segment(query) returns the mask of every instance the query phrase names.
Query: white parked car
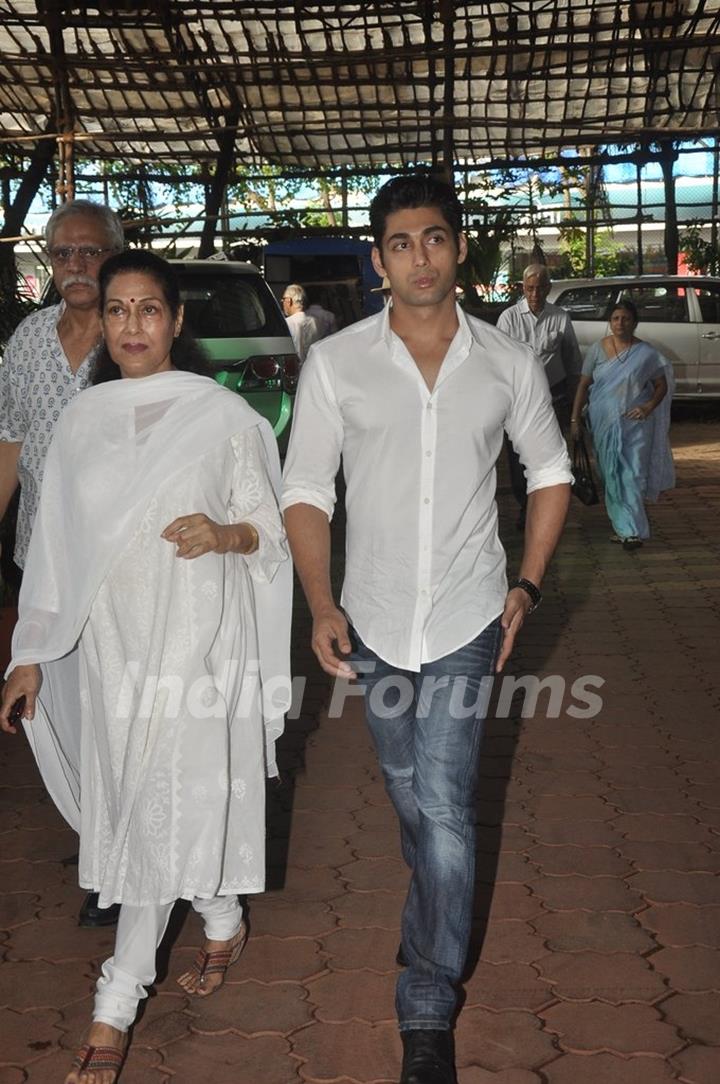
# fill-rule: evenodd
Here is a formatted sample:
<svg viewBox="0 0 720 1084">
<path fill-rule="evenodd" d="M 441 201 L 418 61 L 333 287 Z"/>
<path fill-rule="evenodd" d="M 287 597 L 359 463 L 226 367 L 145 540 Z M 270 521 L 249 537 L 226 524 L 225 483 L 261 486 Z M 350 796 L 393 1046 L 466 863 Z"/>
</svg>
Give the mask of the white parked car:
<svg viewBox="0 0 720 1084">
<path fill-rule="evenodd" d="M 637 335 L 657 348 L 673 365 L 676 378 L 676 398 L 687 399 L 720 398 L 720 278 L 693 276 L 646 276 L 559 280 L 553 281 L 548 300 L 569 311 L 583 355 L 591 344 L 609 333 L 608 318 L 613 305 L 622 297 L 629 298 L 638 309 L 639 319 Z"/>
</svg>

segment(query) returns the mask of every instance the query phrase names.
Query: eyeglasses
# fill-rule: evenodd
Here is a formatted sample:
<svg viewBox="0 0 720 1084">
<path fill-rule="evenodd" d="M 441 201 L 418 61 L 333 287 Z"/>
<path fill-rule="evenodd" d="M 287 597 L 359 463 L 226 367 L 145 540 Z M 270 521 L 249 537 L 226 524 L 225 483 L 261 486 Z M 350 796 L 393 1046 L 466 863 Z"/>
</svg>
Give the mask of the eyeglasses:
<svg viewBox="0 0 720 1084">
<path fill-rule="evenodd" d="M 94 246 L 81 246 L 70 245 L 55 247 L 48 250 L 49 257 L 54 263 L 63 264 L 68 263 L 75 255 L 79 256 L 82 260 L 93 261 L 98 259 L 104 254 L 113 251 L 113 249 Z"/>
</svg>

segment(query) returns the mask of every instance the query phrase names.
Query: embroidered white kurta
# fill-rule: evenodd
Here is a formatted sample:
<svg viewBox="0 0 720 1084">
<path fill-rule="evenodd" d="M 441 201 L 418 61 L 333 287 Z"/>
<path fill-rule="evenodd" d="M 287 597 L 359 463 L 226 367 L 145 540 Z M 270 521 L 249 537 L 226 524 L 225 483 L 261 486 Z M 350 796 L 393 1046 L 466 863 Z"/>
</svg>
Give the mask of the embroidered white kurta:
<svg viewBox="0 0 720 1084">
<path fill-rule="evenodd" d="M 132 405 L 131 417 L 156 417 L 147 437 L 134 435 L 137 478 L 140 485 L 145 442 L 167 447 L 168 473 L 138 504 L 134 522 L 118 485 L 119 546 L 106 568 L 97 568 L 79 638 L 80 763 L 57 767 L 68 746 L 54 722 L 55 682 L 41 691 L 37 719 L 26 727 L 52 794 L 63 789 L 63 779 L 79 774 L 80 884 L 99 892 L 101 907 L 118 901 L 136 906 L 188 898 L 264 890 L 264 781 L 267 762 L 264 722 L 278 711 L 265 703 L 258 674 L 264 656 L 257 629 L 268 638 L 261 611 L 270 609 L 283 626 L 273 629 L 277 642 L 287 641 L 285 622 L 289 622 L 289 561 L 268 467 L 268 441 L 257 415 L 239 417 L 236 435 L 222 437 L 233 424 L 235 407 L 224 390 L 182 373 L 168 379 L 148 378 L 150 399 Z M 24 661 L 52 661 L 78 622 L 60 599 L 53 603 L 53 586 L 66 590 L 58 564 L 47 576 L 38 556 L 52 553 L 57 500 L 44 507 L 45 487 L 29 557 L 27 598 L 22 600 L 12 666 Z M 208 554 L 191 560 L 181 560 L 160 533 L 175 517 L 201 511 L 218 522 L 250 521 L 258 531 L 261 546 L 254 556 Z M 184 425 L 194 426 L 187 412 L 188 383 L 191 402 L 219 432 L 193 457 L 181 436 L 176 450 L 160 437 L 163 427 L 172 433 L 173 393 L 181 389 L 175 409 L 185 410 Z M 83 394 L 105 404 L 113 392 L 99 388 Z M 109 443 L 126 427 L 108 425 Z M 77 431 L 78 412 L 75 407 L 67 419 Z M 139 389 L 119 388 L 120 394 L 136 395 Z M 54 743 L 45 739 L 53 731 L 61 736 Z M 61 445 L 68 446 L 67 433 L 63 427 Z M 84 480 L 92 493 L 91 471 Z M 153 414 L 156 402 L 163 420 Z"/>
</svg>

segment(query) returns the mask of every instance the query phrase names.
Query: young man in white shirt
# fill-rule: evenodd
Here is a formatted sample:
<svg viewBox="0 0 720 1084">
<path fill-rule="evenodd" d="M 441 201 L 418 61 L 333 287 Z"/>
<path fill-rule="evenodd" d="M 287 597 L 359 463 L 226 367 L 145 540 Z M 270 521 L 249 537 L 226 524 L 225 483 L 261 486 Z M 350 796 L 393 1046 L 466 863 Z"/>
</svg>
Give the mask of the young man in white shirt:
<svg viewBox="0 0 720 1084">
<path fill-rule="evenodd" d="M 402 920 L 401 953 L 406 966 L 398 978 L 396 1004 L 404 1050 L 401 1084 L 456 1084 L 451 1028 L 470 937 L 475 865 L 474 803 L 479 747 L 492 674 L 502 669 L 525 617 L 540 600 L 539 586 L 562 529 L 569 499 L 570 462 L 553 413 L 546 380 L 531 351 L 462 312 L 455 302 L 456 270 L 466 255 L 461 206 L 451 186 L 422 174 L 394 178 L 380 189 L 370 207 L 374 269 L 392 285 L 391 306 L 313 347 L 301 376 L 282 499 L 292 551 L 313 617 L 313 649 L 328 675 L 358 678 L 386 786 L 400 821 L 403 854 L 412 874 Z M 506 429 L 528 463 L 530 496 L 525 549 L 517 581 L 508 589 L 497 523 L 495 466 Z M 341 458 L 347 486 L 347 561 L 340 609 L 333 600 L 330 579 L 330 521 L 335 501 L 334 480 Z"/>
</svg>

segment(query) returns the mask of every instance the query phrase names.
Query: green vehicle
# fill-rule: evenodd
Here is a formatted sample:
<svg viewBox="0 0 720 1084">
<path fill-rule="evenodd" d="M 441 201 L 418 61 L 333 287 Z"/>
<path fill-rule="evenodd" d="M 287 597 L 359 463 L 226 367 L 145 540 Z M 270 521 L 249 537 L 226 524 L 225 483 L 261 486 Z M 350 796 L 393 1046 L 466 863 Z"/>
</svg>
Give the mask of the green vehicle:
<svg viewBox="0 0 720 1084">
<path fill-rule="evenodd" d="M 286 447 L 300 365 L 285 319 L 277 301 L 256 267 L 249 263 L 209 259 L 171 261 L 179 277 L 186 324 L 208 354 L 218 382 L 243 396 L 252 407 L 270 422 L 282 452 Z"/>
</svg>

